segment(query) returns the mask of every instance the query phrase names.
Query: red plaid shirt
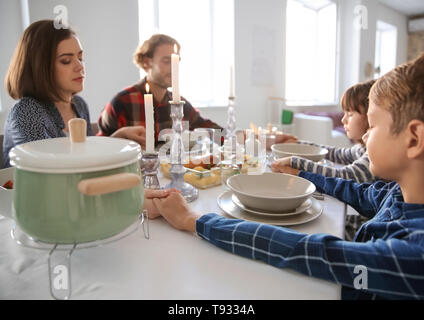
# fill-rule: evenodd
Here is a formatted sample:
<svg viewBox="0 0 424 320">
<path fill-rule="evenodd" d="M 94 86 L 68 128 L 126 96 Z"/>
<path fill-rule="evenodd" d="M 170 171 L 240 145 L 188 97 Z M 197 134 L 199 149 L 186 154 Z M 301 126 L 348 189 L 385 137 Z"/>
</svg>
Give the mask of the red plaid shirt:
<svg viewBox="0 0 424 320">
<path fill-rule="evenodd" d="M 99 127 L 99 131 L 96 135 L 103 136 L 109 136 L 121 127 L 141 125 L 145 127 L 144 94 L 147 93 L 145 89 L 146 78 L 135 85 L 127 88 L 117 94 L 104 108 L 98 121 Z M 160 131 L 167 128 L 172 128 L 172 120 L 170 116 L 171 107 L 169 103 L 172 98 L 171 93 L 167 91 L 162 101 L 159 102 L 153 98 L 155 126 L 155 144 L 158 144 L 158 136 Z M 184 114 L 183 121 L 189 121 L 189 130 L 193 130 L 196 128 L 208 128 L 223 129 L 219 125 L 207 119 L 201 117 L 199 111 L 193 107 L 188 101 L 181 97 L 184 102 Z"/>
</svg>

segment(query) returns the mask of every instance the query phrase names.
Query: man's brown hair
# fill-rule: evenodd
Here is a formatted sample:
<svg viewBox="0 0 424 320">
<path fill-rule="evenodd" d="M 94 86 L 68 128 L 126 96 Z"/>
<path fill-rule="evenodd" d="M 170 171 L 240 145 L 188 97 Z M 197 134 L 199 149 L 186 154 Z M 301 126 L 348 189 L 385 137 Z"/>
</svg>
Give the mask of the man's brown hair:
<svg viewBox="0 0 424 320">
<path fill-rule="evenodd" d="M 11 97 L 16 100 L 26 96 L 32 97 L 40 101 L 49 103 L 62 100 L 55 78 L 55 64 L 58 44 L 63 40 L 68 39 L 76 33 L 70 28 L 64 29 L 55 29 L 53 20 L 41 20 L 31 24 L 24 32 L 21 37 L 16 48 L 7 73 L 5 80 L 6 89 Z"/>
<path fill-rule="evenodd" d="M 393 119 L 393 123 L 391 130 L 393 134 L 399 134 L 408 124 L 412 120 L 419 120 L 424 122 L 424 52 L 416 59 L 404 64 L 400 65 L 380 78 L 373 86 L 370 93 L 370 101 L 374 104 L 389 111 Z"/>
<path fill-rule="evenodd" d="M 354 85 L 345 91 L 341 99 L 341 106 L 344 111 L 355 111 L 361 114 L 366 115 L 368 110 L 369 104 L 369 96 L 370 90 L 376 81 L 377 80 L 371 80 Z"/>
<path fill-rule="evenodd" d="M 179 53 L 180 48 L 180 44 L 176 40 L 169 36 L 162 34 L 155 34 L 149 39 L 145 41 L 142 45 L 137 47 L 136 51 L 134 54 L 133 60 L 136 65 L 144 69 L 143 62 L 145 58 L 153 58 L 155 50 L 159 45 L 166 44 L 172 45 L 176 44 Z"/>
</svg>

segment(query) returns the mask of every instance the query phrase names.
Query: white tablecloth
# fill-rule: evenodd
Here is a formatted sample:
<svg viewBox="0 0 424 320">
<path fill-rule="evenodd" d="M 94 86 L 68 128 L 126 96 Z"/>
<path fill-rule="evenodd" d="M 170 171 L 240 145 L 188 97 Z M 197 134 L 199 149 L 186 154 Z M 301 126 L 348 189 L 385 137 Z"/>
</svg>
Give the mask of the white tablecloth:
<svg viewBox="0 0 424 320">
<path fill-rule="evenodd" d="M 173 229 L 163 218 L 150 221 L 150 240 L 145 239 L 141 228 L 121 240 L 97 247 L 77 249 L 72 254 L 71 273 L 72 299 L 266 299 L 340 299 L 340 286 L 333 283 L 308 277 L 288 269 L 279 269 L 261 262 L 234 255 L 216 247 L 194 234 Z M 48 266 L 47 262 L 49 251 L 24 247 L 17 244 L 10 234 L 14 221 L 7 219 L 0 219 L 0 299 L 52 299 L 49 288 Z M 344 208 L 342 203 L 330 197 L 325 197 L 323 214 L 316 220 L 292 228 L 305 233 L 328 233 L 343 238 L 344 222 Z M 200 191 L 199 198 L 190 205 L 201 213 L 215 212 L 223 214 L 217 204 L 216 197 L 226 189 L 222 186 Z M 161 179 L 161 185 L 167 184 L 169 180 Z"/>
</svg>

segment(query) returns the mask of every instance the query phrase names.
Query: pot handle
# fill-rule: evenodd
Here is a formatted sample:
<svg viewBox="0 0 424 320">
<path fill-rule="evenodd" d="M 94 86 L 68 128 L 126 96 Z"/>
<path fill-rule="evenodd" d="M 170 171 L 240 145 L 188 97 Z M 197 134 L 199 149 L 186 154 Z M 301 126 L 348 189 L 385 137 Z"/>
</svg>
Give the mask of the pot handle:
<svg viewBox="0 0 424 320">
<path fill-rule="evenodd" d="M 8 218 L 9 218 L 13 219 L 12 214 L 13 191 L 14 190 L 7 190 L 7 189 L 0 186 L 0 216 L 2 215 Z"/>
<path fill-rule="evenodd" d="M 86 138 L 87 128 L 86 120 L 85 120 L 81 118 L 74 118 L 68 121 L 69 135 L 70 139 L 72 143 L 78 143 L 85 142 Z"/>
<path fill-rule="evenodd" d="M 89 196 L 101 195 L 111 193 L 128 189 L 135 187 L 140 184 L 142 178 L 138 175 L 133 173 L 122 173 L 118 174 L 82 180 L 81 180 L 77 187 L 80 193 Z"/>
</svg>

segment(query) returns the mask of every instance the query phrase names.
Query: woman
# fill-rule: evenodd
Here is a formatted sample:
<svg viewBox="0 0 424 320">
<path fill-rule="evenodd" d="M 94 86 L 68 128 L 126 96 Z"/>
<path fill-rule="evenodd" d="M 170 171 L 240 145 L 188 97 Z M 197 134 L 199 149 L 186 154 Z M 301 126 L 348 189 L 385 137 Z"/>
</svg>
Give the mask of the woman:
<svg viewBox="0 0 424 320">
<path fill-rule="evenodd" d="M 14 146 L 31 141 L 68 136 L 68 120 L 75 118 L 84 118 L 87 123 L 87 134 L 92 136 L 88 107 L 84 100 L 76 94 L 82 91 L 84 86 L 85 70 L 83 59 L 83 52 L 80 41 L 72 29 L 55 29 L 53 20 L 42 20 L 33 23 L 26 29 L 20 39 L 11 62 L 5 81 L 7 90 L 10 96 L 19 101 L 10 111 L 5 124 L 3 148 L 3 161 L 4 167 L 9 167 L 9 152 Z M 123 127 L 112 136 L 134 140 L 144 147 L 145 137 L 145 132 L 143 127 Z"/>
</svg>

